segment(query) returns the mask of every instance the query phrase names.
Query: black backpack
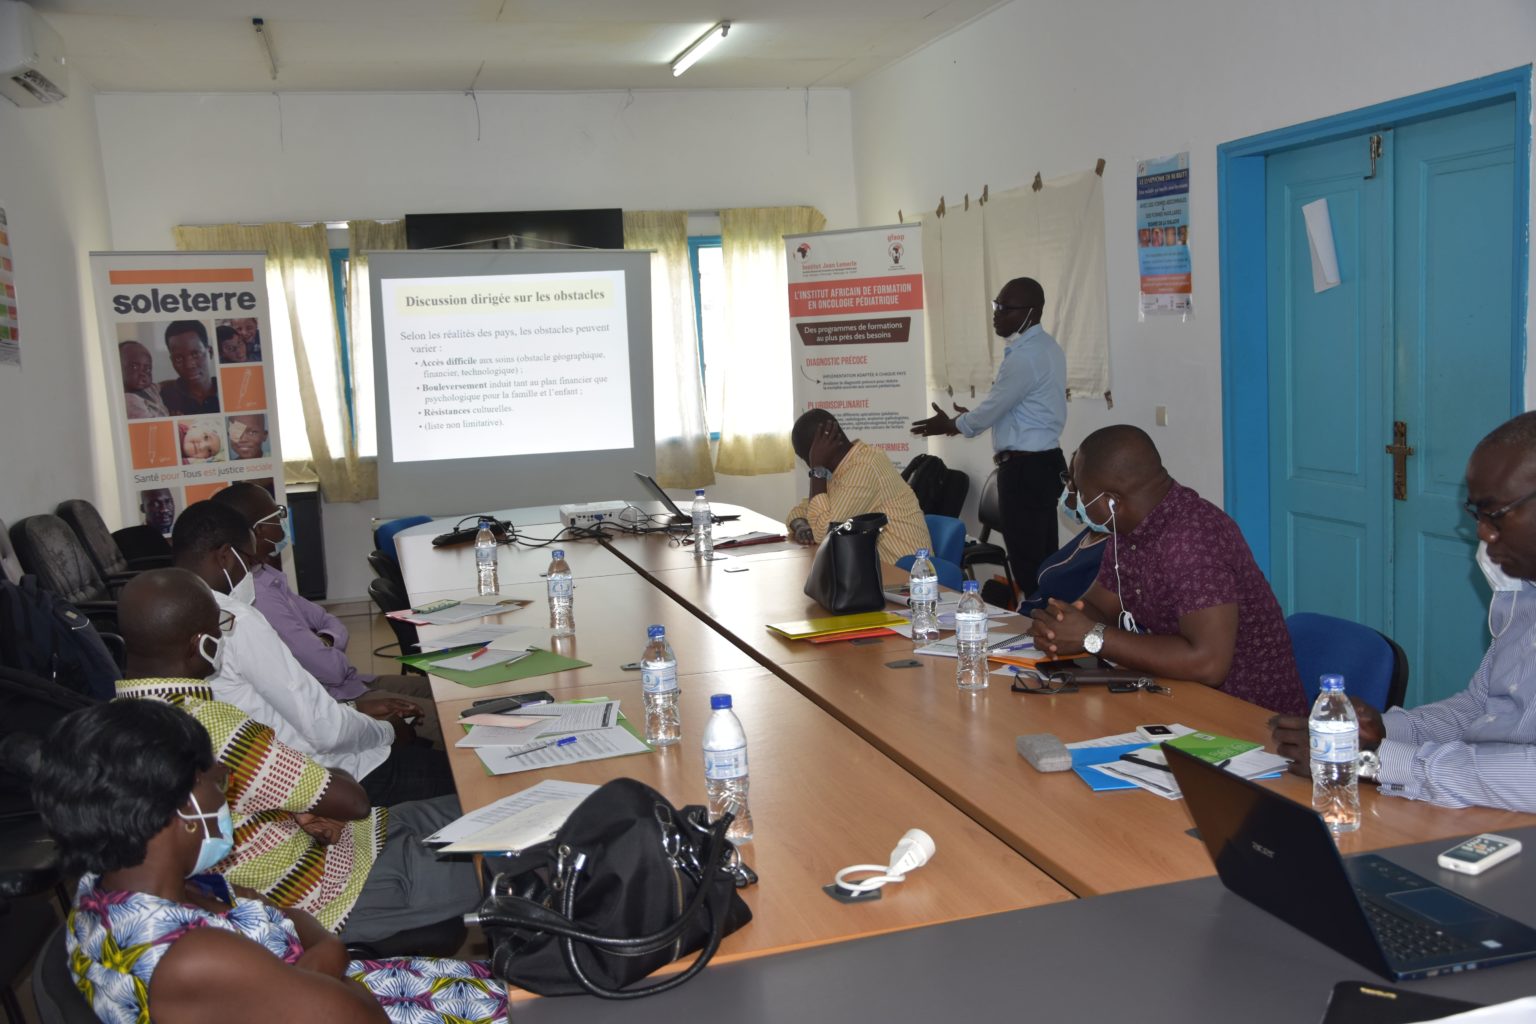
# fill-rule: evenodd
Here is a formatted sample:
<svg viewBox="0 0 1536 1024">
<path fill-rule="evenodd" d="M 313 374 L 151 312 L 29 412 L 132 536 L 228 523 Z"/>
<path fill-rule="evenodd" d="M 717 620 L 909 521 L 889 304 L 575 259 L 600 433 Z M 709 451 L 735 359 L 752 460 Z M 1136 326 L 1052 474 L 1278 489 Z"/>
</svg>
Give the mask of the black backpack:
<svg viewBox="0 0 1536 1024">
<path fill-rule="evenodd" d="M 115 694 L 115 684 L 123 675 L 101 636 L 83 613 L 55 594 L 40 587 L 35 576 L 26 575 L 19 584 L 0 579 L 0 666 L 39 676 L 73 692 L 101 700 L 111 700 Z"/>
<path fill-rule="evenodd" d="M 948 470 L 941 458 L 928 454 L 919 454 L 908 463 L 901 475 L 916 495 L 920 507 L 925 514 L 938 514 L 937 509 L 943 502 L 944 491 L 948 482 Z"/>
</svg>

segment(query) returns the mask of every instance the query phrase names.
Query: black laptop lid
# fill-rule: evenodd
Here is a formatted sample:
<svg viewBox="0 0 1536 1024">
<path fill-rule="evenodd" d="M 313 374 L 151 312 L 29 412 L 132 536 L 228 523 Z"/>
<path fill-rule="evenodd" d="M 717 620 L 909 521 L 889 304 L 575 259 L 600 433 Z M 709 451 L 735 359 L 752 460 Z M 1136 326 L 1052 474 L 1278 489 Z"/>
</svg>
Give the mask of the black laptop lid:
<svg viewBox="0 0 1536 1024">
<path fill-rule="evenodd" d="M 688 518 L 675 503 L 655 481 L 652 477 L 637 471 L 635 475 L 637 479 L 654 498 L 662 503 L 674 516 Z"/>
<path fill-rule="evenodd" d="M 1223 884 L 1231 891 L 1346 956 L 1386 975 L 1392 974 L 1373 935 L 1326 823 L 1312 809 L 1165 744 L 1166 757 Z"/>
</svg>

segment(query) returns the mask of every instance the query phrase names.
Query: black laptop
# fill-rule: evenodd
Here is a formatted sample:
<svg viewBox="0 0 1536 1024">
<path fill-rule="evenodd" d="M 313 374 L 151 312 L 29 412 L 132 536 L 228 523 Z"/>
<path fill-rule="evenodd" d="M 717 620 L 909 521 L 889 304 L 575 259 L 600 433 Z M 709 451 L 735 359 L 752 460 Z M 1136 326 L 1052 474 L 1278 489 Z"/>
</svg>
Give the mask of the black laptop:
<svg viewBox="0 0 1536 1024">
<path fill-rule="evenodd" d="M 691 524 L 692 520 L 691 515 L 682 511 L 650 475 L 635 472 L 635 476 L 651 495 L 667 509 L 671 516 L 671 524 Z M 717 524 L 739 520 L 740 515 L 712 515 L 712 521 Z"/>
<path fill-rule="evenodd" d="M 1163 749 L 1223 884 L 1231 891 L 1386 978 L 1404 980 L 1489 967 L 1536 956 L 1536 931 L 1373 854 L 1342 858 L 1324 820 L 1310 808 L 1165 744 Z"/>
</svg>

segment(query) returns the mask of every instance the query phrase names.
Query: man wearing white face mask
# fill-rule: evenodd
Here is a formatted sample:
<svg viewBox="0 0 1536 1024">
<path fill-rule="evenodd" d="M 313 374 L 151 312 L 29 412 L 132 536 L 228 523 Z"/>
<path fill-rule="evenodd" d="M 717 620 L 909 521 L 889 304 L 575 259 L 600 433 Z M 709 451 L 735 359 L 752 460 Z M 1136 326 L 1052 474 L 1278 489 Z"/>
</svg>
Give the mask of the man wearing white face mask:
<svg viewBox="0 0 1536 1024">
<path fill-rule="evenodd" d="M 1482 806 L 1536 813 L 1536 607 L 1536 454 L 1536 412 L 1514 417 L 1487 435 L 1472 453 L 1466 470 L 1467 512 L 1476 519 L 1478 542 L 1477 560 L 1493 591 L 1488 617 L 1492 641 L 1467 689 L 1449 698 L 1412 709 L 1392 708 L 1383 715 L 1358 700 L 1353 701 L 1360 723 L 1360 777 L 1378 782 L 1382 793 L 1451 807 Z M 1305 776 L 1309 771 L 1307 722 L 1303 717 L 1278 716 L 1269 722 L 1278 753 L 1293 759 L 1291 771 Z"/>
<path fill-rule="evenodd" d="M 420 744 L 404 717 L 421 713 L 417 704 L 395 697 L 365 696 L 350 704 L 336 701 L 295 658 L 252 601 L 255 583 L 248 570 L 256 563 L 255 541 L 243 517 L 232 509 L 208 500 L 189 506 L 178 519 L 172 533 L 173 564 L 197 574 L 212 590 L 221 609 L 234 613 L 235 627 L 224 639 L 221 669 L 212 679 L 215 694 L 275 730 L 279 739 L 329 767 L 341 768 L 360 780 L 373 803 L 387 805 L 454 793 L 451 772 L 443 752 Z"/>
</svg>

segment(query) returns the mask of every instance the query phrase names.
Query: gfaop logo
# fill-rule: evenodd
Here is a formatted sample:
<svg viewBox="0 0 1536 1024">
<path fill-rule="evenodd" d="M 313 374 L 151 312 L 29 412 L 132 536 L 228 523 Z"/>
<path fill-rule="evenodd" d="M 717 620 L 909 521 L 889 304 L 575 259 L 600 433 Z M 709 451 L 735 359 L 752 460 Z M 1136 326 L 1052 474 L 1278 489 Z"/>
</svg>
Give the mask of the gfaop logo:
<svg viewBox="0 0 1536 1024">
<path fill-rule="evenodd" d="M 811 250 L 809 243 L 803 242 L 797 246 L 795 251 L 802 262 L 808 258 Z"/>
<path fill-rule="evenodd" d="M 888 251 L 893 265 L 900 265 L 904 251 L 904 247 L 901 241 L 897 240 L 891 242 L 888 246 Z"/>
</svg>

